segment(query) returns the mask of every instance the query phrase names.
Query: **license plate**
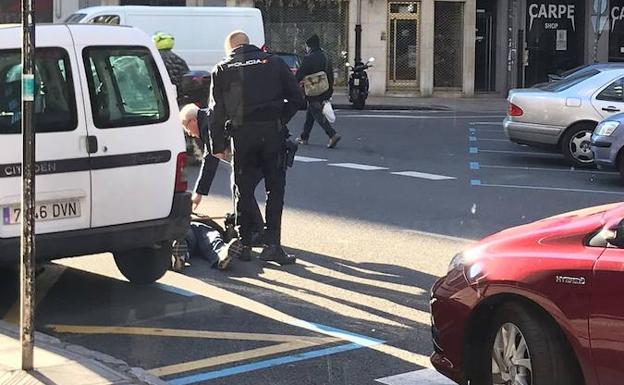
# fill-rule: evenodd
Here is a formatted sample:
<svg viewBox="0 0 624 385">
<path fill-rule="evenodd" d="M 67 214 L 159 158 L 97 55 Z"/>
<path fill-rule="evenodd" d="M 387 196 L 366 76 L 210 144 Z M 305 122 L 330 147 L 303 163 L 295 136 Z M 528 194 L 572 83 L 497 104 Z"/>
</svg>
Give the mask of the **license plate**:
<svg viewBox="0 0 624 385">
<path fill-rule="evenodd" d="M 360 79 L 353 79 L 353 83 L 355 86 L 359 86 L 360 82 Z"/>
<path fill-rule="evenodd" d="M 35 221 L 41 221 L 58 220 L 63 219 L 80 217 L 81 213 L 80 203 L 79 200 L 66 200 L 62 201 L 41 202 L 36 204 L 35 213 Z M 3 220 L 4 225 L 9 225 L 21 223 L 22 217 L 21 206 L 6 206 L 2 208 Z"/>
</svg>

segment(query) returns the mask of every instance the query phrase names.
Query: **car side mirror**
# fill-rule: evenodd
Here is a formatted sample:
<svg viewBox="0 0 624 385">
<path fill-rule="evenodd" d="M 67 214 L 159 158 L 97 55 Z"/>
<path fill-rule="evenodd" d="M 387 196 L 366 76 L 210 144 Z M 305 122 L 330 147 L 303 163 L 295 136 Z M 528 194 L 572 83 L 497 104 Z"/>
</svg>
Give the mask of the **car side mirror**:
<svg viewBox="0 0 624 385">
<path fill-rule="evenodd" d="M 624 220 L 622 220 L 618 225 L 616 229 L 612 238 L 608 239 L 609 243 L 620 248 L 624 248 Z"/>
</svg>

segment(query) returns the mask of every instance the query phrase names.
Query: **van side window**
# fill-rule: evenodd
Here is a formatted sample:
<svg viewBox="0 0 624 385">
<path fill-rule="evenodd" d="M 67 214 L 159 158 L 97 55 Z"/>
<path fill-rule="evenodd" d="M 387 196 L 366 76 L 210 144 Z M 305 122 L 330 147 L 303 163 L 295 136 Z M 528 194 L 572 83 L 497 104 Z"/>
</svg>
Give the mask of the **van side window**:
<svg viewBox="0 0 624 385">
<path fill-rule="evenodd" d="M 598 100 L 618 102 L 624 102 L 624 78 L 620 78 L 611 84 L 600 93 L 597 97 Z"/>
<path fill-rule="evenodd" d="M 68 54 L 62 48 L 42 48 L 36 50 L 35 71 L 35 96 L 34 107 L 36 132 L 41 133 L 71 131 L 77 128 L 76 104 Z M 17 134 L 21 132 L 21 55 L 19 50 L 2 50 L 0 54 L 0 134 Z"/>
<path fill-rule="evenodd" d="M 95 17 L 90 20 L 89 19 L 89 23 L 96 24 L 120 25 L 120 17 L 117 15 L 101 15 Z"/>
<path fill-rule="evenodd" d="M 88 47 L 83 52 L 83 57 L 87 74 L 94 124 L 99 128 L 110 128 L 145 125 L 163 122 L 169 119 L 169 108 L 162 80 L 151 54 L 150 50 L 144 47 Z"/>
</svg>

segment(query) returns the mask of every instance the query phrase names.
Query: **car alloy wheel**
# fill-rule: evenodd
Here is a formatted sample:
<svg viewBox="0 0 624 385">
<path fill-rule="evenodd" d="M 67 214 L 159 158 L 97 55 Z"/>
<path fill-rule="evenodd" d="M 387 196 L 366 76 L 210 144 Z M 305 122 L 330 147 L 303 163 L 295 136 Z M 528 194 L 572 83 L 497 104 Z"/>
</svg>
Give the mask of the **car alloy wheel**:
<svg viewBox="0 0 624 385">
<path fill-rule="evenodd" d="M 591 141 L 592 131 L 583 130 L 578 132 L 572 136 L 569 142 L 569 150 L 574 159 L 581 163 L 589 164 L 594 161 L 594 157 L 593 153 L 591 149 Z"/>
<path fill-rule="evenodd" d="M 496 335 L 492 351 L 492 379 L 493 385 L 532 385 L 532 371 L 531 358 L 528 345 L 522 333 L 518 327 L 512 323 L 505 323 L 499 329 Z"/>
</svg>

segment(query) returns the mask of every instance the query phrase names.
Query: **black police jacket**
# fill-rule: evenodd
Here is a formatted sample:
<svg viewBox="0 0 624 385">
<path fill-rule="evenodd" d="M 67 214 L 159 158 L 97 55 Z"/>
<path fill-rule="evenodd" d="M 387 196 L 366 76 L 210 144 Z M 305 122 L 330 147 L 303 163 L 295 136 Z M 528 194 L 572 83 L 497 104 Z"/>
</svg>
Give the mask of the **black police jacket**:
<svg viewBox="0 0 624 385">
<path fill-rule="evenodd" d="M 334 79 L 333 66 L 330 60 L 324 51 L 320 48 L 313 48 L 311 52 L 303 58 L 303 61 L 301 66 L 297 73 L 297 81 L 302 81 L 304 77 L 324 70 L 327 73 L 329 85 L 329 90 L 321 95 L 312 97 L 307 97 L 308 100 L 312 102 L 319 102 L 329 100 L 333 94 L 333 87 Z"/>
<path fill-rule="evenodd" d="M 266 53 L 252 45 L 244 45 L 235 49 L 230 56 L 216 66 L 212 73 L 212 77 L 209 108 L 211 109 L 213 119 L 209 133 L 212 153 L 222 153 L 226 149 L 225 125 L 228 120 L 235 126 L 243 126 L 247 123 L 267 122 L 280 120 L 285 125 L 305 103 L 305 101 L 294 76 L 287 65 L 281 58 Z"/>
</svg>

